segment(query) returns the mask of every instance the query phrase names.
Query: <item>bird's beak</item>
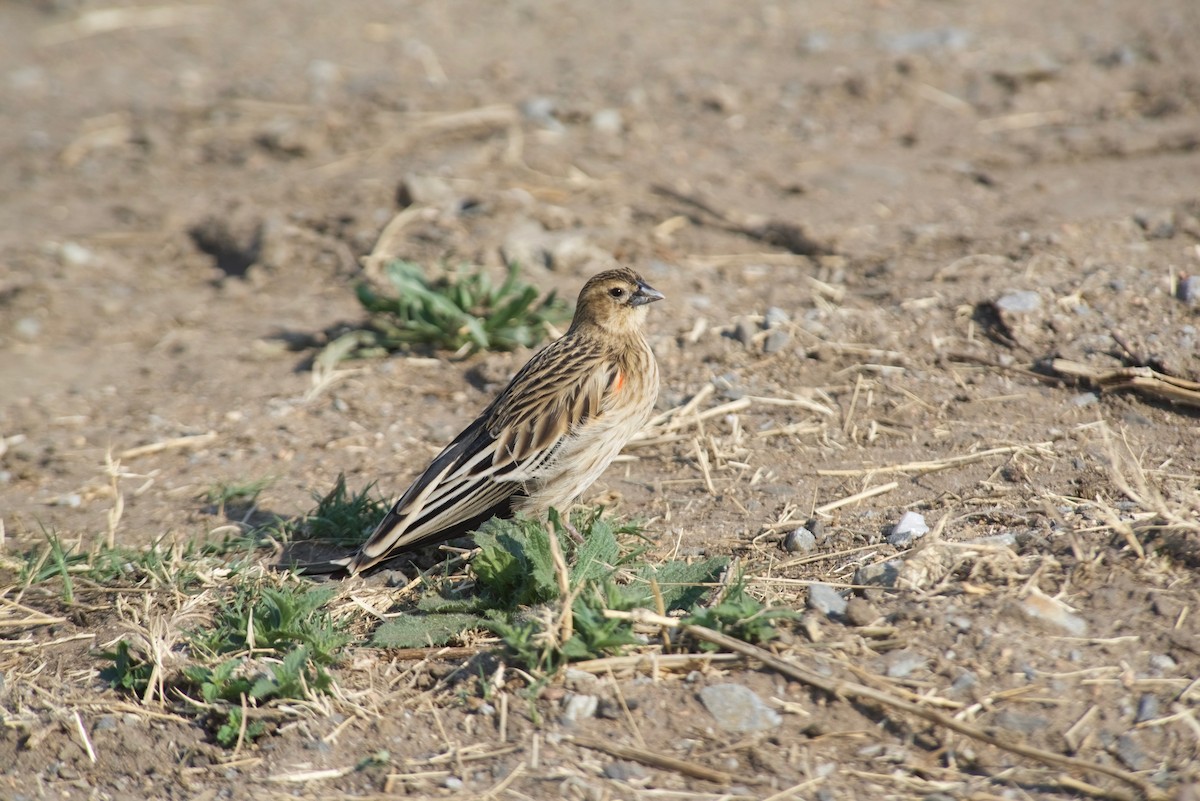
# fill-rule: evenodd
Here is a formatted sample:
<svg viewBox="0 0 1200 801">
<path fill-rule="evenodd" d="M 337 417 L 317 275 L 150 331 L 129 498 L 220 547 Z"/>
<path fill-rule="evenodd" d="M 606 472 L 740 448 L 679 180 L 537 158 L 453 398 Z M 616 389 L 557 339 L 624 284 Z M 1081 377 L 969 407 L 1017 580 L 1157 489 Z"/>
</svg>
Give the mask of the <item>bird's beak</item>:
<svg viewBox="0 0 1200 801">
<path fill-rule="evenodd" d="M 637 289 L 630 300 L 630 305 L 635 307 L 651 303 L 655 301 L 662 300 L 665 296 L 660 292 L 642 281 L 639 281 Z"/>
</svg>

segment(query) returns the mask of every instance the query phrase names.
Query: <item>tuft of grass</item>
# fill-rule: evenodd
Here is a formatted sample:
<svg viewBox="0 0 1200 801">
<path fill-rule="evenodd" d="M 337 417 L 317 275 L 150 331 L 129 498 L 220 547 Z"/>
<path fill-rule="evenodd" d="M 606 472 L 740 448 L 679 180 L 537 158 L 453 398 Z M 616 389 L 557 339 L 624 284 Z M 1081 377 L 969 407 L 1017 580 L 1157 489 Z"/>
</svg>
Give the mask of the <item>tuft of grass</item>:
<svg viewBox="0 0 1200 801">
<path fill-rule="evenodd" d="M 244 710 L 278 702 L 308 701 L 332 689 L 334 682 L 329 669 L 339 661 L 341 651 L 352 639 L 325 609 L 335 593 L 330 589 L 315 589 L 308 583 L 273 585 L 244 580 L 234 586 L 210 623 L 187 632 L 181 643 L 192 662 L 164 683 L 184 695 L 197 691 L 204 702 L 202 713 L 219 745 L 230 748 L 240 740 L 252 740 L 270 731 L 270 723 L 257 713 L 243 725 Z M 124 639 L 112 650 L 99 654 L 110 663 L 100 674 L 115 689 L 143 697 L 155 674 L 153 662 Z"/>
<path fill-rule="evenodd" d="M 273 478 L 264 478 L 240 482 L 220 482 L 210 488 L 206 494 L 206 500 L 217 508 L 219 514 L 224 514 L 225 507 L 247 507 L 253 505 L 263 490 L 273 482 Z"/>
<path fill-rule="evenodd" d="M 368 531 L 373 530 L 389 509 L 389 503 L 381 498 L 371 496 L 376 483 L 371 482 L 358 492 L 348 491 L 344 474 L 340 473 L 333 487 L 325 495 L 313 494 L 318 506 L 298 520 L 288 523 L 283 534 L 285 540 L 316 540 L 343 547 L 360 546 Z"/>
<path fill-rule="evenodd" d="M 44 549 L 31 551 L 26 554 L 25 561 L 19 572 L 19 581 L 26 587 L 50 582 L 56 579 L 62 580 L 62 602 L 70 606 L 74 601 L 74 584 L 71 573 L 87 568 L 89 556 L 86 552 L 75 551 L 72 547 L 65 546 L 61 538 L 55 532 L 42 530 L 47 542 Z"/>
<path fill-rule="evenodd" d="M 483 350 L 505 350 L 534 346 L 546 336 L 549 325 L 569 319 L 569 308 L 552 294 L 540 299 L 538 288 L 519 279 L 519 265 L 511 263 L 504 281 L 496 285 L 485 271 L 458 272 L 431 279 L 420 265 L 405 261 L 393 261 L 384 270 L 394 292 L 385 295 L 364 284 L 356 288 L 358 300 L 369 315 L 360 328 L 342 335 L 325 347 L 317 361 L 371 357 L 419 346 L 430 346 L 464 355 Z"/>
<path fill-rule="evenodd" d="M 334 594 L 334 589 L 315 589 L 306 584 L 291 584 L 278 587 L 250 585 L 235 586 L 232 597 L 223 603 L 211 625 L 193 635 L 190 642 L 193 648 L 213 656 L 244 651 L 280 655 L 296 647 L 306 647 L 312 663 L 322 666 L 333 664 L 337 659 L 337 653 L 351 639 L 334 624 L 325 607 Z"/>
</svg>

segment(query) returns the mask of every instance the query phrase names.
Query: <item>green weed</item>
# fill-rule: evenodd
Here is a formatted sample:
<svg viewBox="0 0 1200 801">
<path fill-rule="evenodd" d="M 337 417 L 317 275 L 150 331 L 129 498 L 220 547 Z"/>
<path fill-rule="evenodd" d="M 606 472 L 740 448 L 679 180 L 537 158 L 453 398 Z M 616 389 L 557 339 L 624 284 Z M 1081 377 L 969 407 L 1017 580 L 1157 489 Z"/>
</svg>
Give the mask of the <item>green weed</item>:
<svg viewBox="0 0 1200 801">
<path fill-rule="evenodd" d="M 223 514 L 227 506 L 247 507 L 253 505 L 262 491 L 272 483 L 273 478 L 264 478 L 241 482 L 220 482 L 209 489 L 206 495 L 206 500 L 218 508 L 218 514 Z"/>
<path fill-rule="evenodd" d="M 324 495 L 314 494 L 317 505 L 311 512 L 296 521 L 286 524 L 283 540 L 316 540 L 343 547 L 359 546 L 368 532 L 375 527 L 387 512 L 389 505 L 385 500 L 371 495 L 375 485 L 373 481 L 357 492 L 350 492 L 347 487 L 344 474 L 339 474 L 333 488 Z"/>
<path fill-rule="evenodd" d="M 114 650 L 101 653 L 100 657 L 113 663 L 100 671 L 100 677 L 114 689 L 120 689 L 140 697 L 144 695 L 153 674 L 153 665 L 139 658 L 133 653 L 125 640 L 120 640 Z"/>
<path fill-rule="evenodd" d="M 770 608 L 746 593 L 743 581 L 736 581 L 710 609 L 700 605 L 728 561 L 717 558 L 691 562 L 675 559 L 655 566 L 642 560 L 643 550 L 628 548 L 628 535 L 641 534 L 636 525 L 615 526 L 595 512 L 577 515 L 572 521 L 584 540 L 579 544 L 569 537 L 559 516 L 552 510 L 548 525 L 533 520 L 491 520 L 474 537 L 480 551 L 470 564 L 479 592 L 473 597 L 448 597 L 433 580 L 412 614 L 387 622 L 376 631 L 372 644 L 383 647 L 412 647 L 447 644 L 465 631 L 482 628 L 497 634 L 511 658 L 543 682 L 569 663 L 615 654 L 647 643 L 634 632 L 632 621 L 607 616 L 606 611 L 663 607 L 665 611 L 688 611 L 693 621 L 753 642 L 765 642 L 776 635 L 775 624 L 792 614 L 786 610 Z M 559 626 L 562 600 L 549 537 L 556 537 L 568 563 L 572 626 L 565 640 Z"/>
<path fill-rule="evenodd" d="M 385 274 L 395 294 L 385 295 L 366 285 L 357 287 L 357 297 L 369 316 L 360 328 L 343 335 L 327 345 L 318 359 L 324 361 L 375 356 L 419 346 L 430 346 L 463 354 L 484 350 L 509 350 L 536 345 L 546 336 L 548 325 L 568 319 L 568 308 L 552 294 L 540 300 L 537 288 L 520 280 L 518 265 L 510 263 L 505 281 L 496 286 L 485 271 L 457 272 L 432 280 L 419 264 L 396 260 L 386 267 Z"/>
</svg>

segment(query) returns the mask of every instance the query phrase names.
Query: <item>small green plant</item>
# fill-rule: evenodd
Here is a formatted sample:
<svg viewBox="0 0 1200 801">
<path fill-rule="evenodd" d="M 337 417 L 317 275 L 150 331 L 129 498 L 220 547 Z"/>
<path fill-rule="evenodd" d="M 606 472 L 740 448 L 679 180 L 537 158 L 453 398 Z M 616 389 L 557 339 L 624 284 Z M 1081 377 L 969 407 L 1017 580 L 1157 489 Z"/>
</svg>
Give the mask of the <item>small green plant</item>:
<svg viewBox="0 0 1200 801">
<path fill-rule="evenodd" d="M 210 626 L 196 633 L 191 640 L 193 646 L 213 655 L 253 649 L 255 653 L 284 653 L 294 645 L 302 645 L 308 648 L 308 655 L 316 665 L 329 665 L 336 661 L 339 650 L 349 642 L 350 637 L 339 630 L 324 607 L 334 594 L 333 589 L 316 589 L 303 585 L 287 585 L 279 588 L 250 586 L 239 587 L 232 598 L 223 606 Z"/>
<path fill-rule="evenodd" d="M 375 486 L 373 481 L 357 492 L 349 492 L 344 474 L 339 474 L 333 488 L 324 495 L 314 494 L 317 505 L 311 512 L 296 521 L 287 523 L 284 530 L 284 540 L 319 541 L 343 547 L 357 546 L 362 543 L 367 533 L 375 527 L 387 512 L 389 505 L 384 499 L 370 495 Z"/>
<path fill-rule="evenodd" d="M 108 683 L 110 687 L 126 691 L 139 697 L 144 695 L 149 684 L 153 673 L 153 665 L 135 655 L 126 640 L 120 640 L 114 650 L 101 653 L 100 657 L 113 663 L 100 671 L 100 677 Z"/>
<path fill-rule="evenodd" d="M 747 593 L 744 578 L 739 575 L 730 585 L 718 603 L 708 607 L 695 609 L 684 622 L 701 626 L 721 632 L 753 644 L 766 643 L 779 635 L 775 624 L 780 620 L 793 619 L 797 616 L 793 610 L 779 607 L 770 607 Z M 702 650 L 712 651 L 717 650 L 717 645 L 707 642 L 700 642 Z"/>
<path fill-rule="evenodd" d="M 241 586 L 208 627 L 192 633 L 189 643 L 199 656 L 213 658 L 234 654 L 212 667 L 196 663 L 184 669 L 186 681 L 199 688 L 201 696 L 210 707 L 209 714 L 217 743 L 229 748 L 241 736 L 251 740 L 268 731 L 264 721 L 248 722 L 242 734 L 242 705 L 257 705 L 273 700 L 304 699 L 329 690 L 334 681 L 326 668 L 337 662 L 340 651 L 351 639 L 338 628 L 324 608 L 334 591 L 298 585 L 278 587 Z"/>
<path fill-rule="evenodd" d="M 26 560 L 19 573 L 19 580 L 26 586 L 41 584 L 59 578 L 62 583 L 62 601 L 70 606 L 74 601 L 74 585 L 71 575 L 72 571 L 86 570 L 89 556 L 86 552 L 76 551 L 70 547 L 64 546 L 62 540 L 56 533 L 42 530 L 47 542 L 45 549 L 30 551 L 26 556 Z"/>
<path fill-rule="evenodd" d="M 329 353 L 340 358 L 364 358 L 422 345 L 451 350 L 463 355 L 480 350 L 507 350 L 535 345 L 546 336 L 548 325 L 568 319 L 568 308 L 552 294 L 540 300 L 538 288 L 519 280 L 519 265 L 510 263 L 506 279 L 497 286 L 485 271 L 459 272 L 431 280 L 420 265 L 405 261 L 394 261 L 385 268 L 385 274 L 395 294 L 385 295 L 364 284 L 357 287 L 357 297 L 369 316 L 360 328 L 343 335 L 327 345 L 319 359 Z"/>
<path fill-rule="evenodd" d="M 372 643 L 384 647 L 409 647 L 443 644 L 471 629 L 486 628 L 498 636 L 511 657 L 543 681 L 571 662 L 613 654 L 642 643 L 629 620 L 608 615 L 609 610 L 627 611 L 636 608 L 655 608 L 660 601 L 667 611 L 693 609 L 726 565 L 724 558 L 696 562 L 674 561 L 653 565 L 640 561 L 644 551 L 623 547 L 619 536 L 641 534 L 637 525 L 616 526 L 593 511 L 577 515 L 571 521 L 583 538 L 579 544 L 569 537 L 561 518 L 552 509 L 547 522 L 521 519 L 488 521 L 474 537 L 480 551 L 470 563 L 479 591 L 475 597 L 449 598 L 427 593 L 412 614 L 388 622 L 378 629 Z M 567 562 L 571 626 L 562 629 L 561 592 L 549 537 L 556 537 Z"/>
<path fill-rule="evenodd" d="M 237 506 L 241 507 L 252 506 L 261 492 L 273 482 L 270 477 L 242 482 L 220 482 L 209 489 L 206 495 L 206 500 L 217 508 L 219 514 L 223 514 L 226 506 Z"/>
</svg>

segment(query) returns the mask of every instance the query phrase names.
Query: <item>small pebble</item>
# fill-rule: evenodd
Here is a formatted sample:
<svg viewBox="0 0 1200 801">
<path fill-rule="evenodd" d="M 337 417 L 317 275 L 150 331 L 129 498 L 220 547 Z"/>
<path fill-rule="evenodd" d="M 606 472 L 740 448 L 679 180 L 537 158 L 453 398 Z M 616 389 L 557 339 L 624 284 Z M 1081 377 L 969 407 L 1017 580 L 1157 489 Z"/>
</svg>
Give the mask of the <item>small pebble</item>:
<svg viewBox="0 0 1200 801">
<path fill-rule="evenodd" d="M 764 343 L 763 349 L 765 354 L 772 354 L 780 351 L 790 342 L 791 338 L 790 333 L 782 329 L 771 330 Z"/>
<path fill-rule="evenodd" d="M 568 725 L 593 717 L 596 713 L 599 701 L 598 697 L 593 695 L 572 693 L 568 695 L 564 704 L 562 718 L 563 723 Z"/>
<path fill-rule="evenodd" d="M 917 652 L 906 649 L 902 649 L 889 652 L 885 658 L 886 675 L 891 678 L 905 678 L 919 668 L 924 667 L 925 659 Z"/>
<path fill-rule="evenodd" d="M 594 113 L 591 118 L 591 125 L 593 129 L 600 133 L 613 136 L 618 135 L 622 132 L 624 125 L 623 119 L 620 111 L 612 108 L 600 110 Z"/>
<path fill-rule="evenodd" d="M 790 321 L 790 317 L 787 312 L 778 307 L 769 307 L 764 316 L 764 328 L 770 329 L 784 325 Z"/>
<path fill-rule="evenodd" d="M 454 776 L 447 776 L 443 782 L 443 786 L 452 790 L 464 790 L 465 784 L 462 779 Z"/>
<path fill-rule="evenodd" d="M 897 547 L 908 547 L 915 540 L 930 532 L 923 515 L 910 511 L 904 514 L 898 523 L 894 525 L 887 538 L 888 543 Z"/>
<path fill-rule="evenodd" d="M 59 259 L 65 266 L 80 267 L 88 265 L 93 259 L 93 255 L 91 251 L 85 247 L 75 242 L 66 242 L 60 246 L 58 253 Z"/>
<path fill-rule="evenodd" d="M 1135 722 L 1139 723 L 1156 718 L 1159 714 L 1159 703 L 1157 698 L 1154 694 L 1148 693 L 1144 693 L 1139 697 Z"/>
<path fill-rule="evenodd" d="M 806 528 L 800 527 L 787 533 L 783 541 L 783 546 L 786 551 L 790 553 L 809 553 L 816 549 L 816 538 L 814 534 Z"/>
<path fill-rule="evenodd" d="M 15 334 L 20 338 L 24 340 L 29 341 L 36 339 L 40 334 L 42 330 L 42 324 L 36 317 L 28 316 L 18 320 L 14 326 Z"/>
<path fill-rule="evenodd" d="M 807 606 L 830 617 L 841 617 L 845 612 L 848 606 L 847 600 L 834 588 L 824 583 L 814 583 L 808 587 Z"/>
<path fill-rule="evenodd" d="M 564 131 L 564 126 L 555 116 L 557 104 L 552 98 L 541 96 L 527 100 L 520 104 L 520 111 L 528 119 L 549 130 L 556 131 Z"/>
<path fill-rule="evenodd" d="M 738 684 L 726 683 L 704 687 L 699 691 L 700 698 L 705 707 L 721 727 L 727 731 L 739 733 L 762 731 L 777 727 L 783 723 L 780 715 L 764 703 L 758 695 L 748 688 Z"/>
<path fill-rule="evenodd" d="M 1132 771 L 1141 771 L 1149 769 L 1154 763 L 1140 746 L 1132 733 L 1126 733 L 1119 736 L 1113 750 L 1118 759 Z"/>
<path fill-rule="evenodd" d="M 898 580 L 900 568 L 904 562 L 900 560 L 890 560 L 886 562 L 865 565 L 857 569 L 854 576 L 854 583 L 858 585 L 872 585 L 882 587 L 895 587 Z"/>
<path fill-rule="evenodd" d="M 1200 304 L 1200 276 L 1185 276 L 1178 283 L 1176 289 L 1176 297 L 1190 306 L 1195 306 Z"/>
<path fill-rule="evenodd" d="M 1147 239 L 1169 239 L 1175 236 L 1176 230 L 1176 225 L 1173 212 L 1169 209 L 1162 209 L 1151 211 L 1142 211 L 1134 215 L 1134 220 L 1144 231 Z"/>
<path fill-rule="evenodd" d="M 744 345 L 749 346 L 752 342 L 756 332 L 753 324 L 746 320 L 742 320 L 737 323 L 733 334 L 733 338 Z"/>
<path fill-rule="evenodd" d="M 1003 295 L 995 301 L 995 306 L 1002 311 L 1013 313 L 1026 313 L 1036 311 L 1041 307 L 1041 298 L 1037 292 L 1027 290 L 1010 292 Z"/>
<path fill-rule="evenodd" d="M 848 602 L 845 614 L 847 621 L 854 626 L 869 626 L 881 616 L 879 610 L 868 600 L 858 597 L 853 597 Z"/>
<path fill-rule="evenodd" d="M 591 673 L 573 668 L 567 668 L 564 675 L 564 684 L 569 690 L 580 691 L 590 691 L 595 689 L 599 682 L 598 678 Z"/>
<path fill-rule="evenodd" d="M 622 760 L 610 763 L 604 767 L 603 774 L 606 778 L 621 781 L 627 781 L 646 778 L 648 774 L 645 768 L 638 763 Z"/>
<path fill-rule="evenodd" d="M 1161 671 L 1172 671 L 1179 665 L 1173 658 L 1166 654 L 1154 654 L 1149 657 L 1149 663 L 1152 668 Z"/>
<path fill-rule="evenodd" d="M 962 692 L 975 686 L 978 680 L 975 674 L 970 671 L 964 671 L 957 676 L 951 685 L 951 690 L 958 692 Z"/>
</svg>

